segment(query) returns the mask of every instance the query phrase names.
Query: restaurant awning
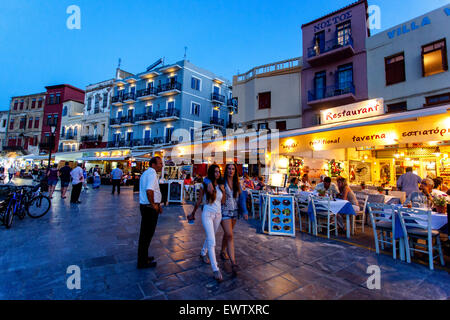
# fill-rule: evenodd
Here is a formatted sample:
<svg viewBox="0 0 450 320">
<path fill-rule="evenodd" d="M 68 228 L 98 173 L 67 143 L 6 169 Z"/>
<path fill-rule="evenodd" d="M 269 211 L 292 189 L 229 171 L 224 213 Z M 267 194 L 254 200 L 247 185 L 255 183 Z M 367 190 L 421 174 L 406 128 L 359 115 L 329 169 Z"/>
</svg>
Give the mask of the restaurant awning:
<svg viewBox="0 0 450 320">
<path fill-rule="evenodd" d="M 82 157 L 77 159 L 77 160 L 84 161 L 124 161 L 125 159 L 125 157 Z"/>
</svg>

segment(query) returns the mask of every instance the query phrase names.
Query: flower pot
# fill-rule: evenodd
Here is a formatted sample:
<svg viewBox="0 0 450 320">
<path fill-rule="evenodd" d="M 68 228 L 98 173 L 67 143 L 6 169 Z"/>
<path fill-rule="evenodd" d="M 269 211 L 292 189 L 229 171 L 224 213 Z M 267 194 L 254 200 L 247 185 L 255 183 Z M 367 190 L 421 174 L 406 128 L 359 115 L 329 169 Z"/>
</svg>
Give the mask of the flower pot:
<svg viewBox="0 0 450 320">
<path fill-rule="evenodd" d="M 436 209 L 437 212 L 442 214 L 446 214 L 447 213 L 447 209 L 446 206 L 437 206 Z"/>
</svg>

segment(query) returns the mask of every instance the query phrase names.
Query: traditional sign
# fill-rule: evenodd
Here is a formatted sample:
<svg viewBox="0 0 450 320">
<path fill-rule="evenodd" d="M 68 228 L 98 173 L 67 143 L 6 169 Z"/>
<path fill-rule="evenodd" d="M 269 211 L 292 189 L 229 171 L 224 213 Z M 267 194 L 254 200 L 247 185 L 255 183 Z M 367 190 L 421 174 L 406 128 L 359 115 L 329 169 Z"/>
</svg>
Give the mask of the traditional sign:
<svg viewBox="0 0 450 320">
<path fill-rule="evenodd" d="M 329 109 L 323 110 L 321 112 L 321 124 L 327 124 L 341 122 L 345 121 L 352 120 L 377 116 L 384 114 L 384 100 L 381 98 L 356 103 Z"/>
</svg>

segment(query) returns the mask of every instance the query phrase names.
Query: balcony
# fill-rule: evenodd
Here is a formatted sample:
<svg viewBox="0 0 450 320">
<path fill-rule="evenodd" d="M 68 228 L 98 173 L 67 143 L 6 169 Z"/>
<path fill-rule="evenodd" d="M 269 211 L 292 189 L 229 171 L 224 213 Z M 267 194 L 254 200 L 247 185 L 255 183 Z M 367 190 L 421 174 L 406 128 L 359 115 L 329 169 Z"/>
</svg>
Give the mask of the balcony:
<svg viewBox="0 0 450 320">
<path fill-rule="evenodd" d="M 308 57 L 307 62 L 312 66 L 318 66 L 330 63 L 331 62 L 345 59 L 354 55 L 355 53 L 353 46 L 353 38 L 349 35 L 344 37 L 337 37 L 337 36 L 333 39 L 325 42 L 322 46 L 318 45 L 308 48 Z"/>
<path fill-rule="evenodd" d="M 135 117 L 135 120 L 136 124 L 148 124 L 156 122 L 156 114 L 152 113 L 147 113 L 145 114 L 136 115 Z"/>
<path fill-rule="evenodd" d="M 120 128 L 120 118 L 114 118 L 110 119 L 110 126 L 113 128 Z"/>
<path fill-rule="evenodd" d="M 213 103 L 224 104 L 225 102 L 225 96 L 221 95 L 217 93 L 212 93 L 211 95 L 211 99 Z"/>
<path fill-rule="evenodd" d="M 310 90 L 308 93 L 308 104 L 311 106 L 328 106 L 330 107 L 338 105 L 348 104 L 352 103 L 356 101 L 354 84 L 351 82 L 333 86 L 329 86 L 321 90 Z"/>
<path fill-rule="evenodd" d="M 130 92 L 126 94 L 124 94 L 123 101 L 124 102 L 130 104 L 130 103 L 134 103 L 136 100 L 135 94 L 134 92 Z"/>
<path fill-rule="evenodd" d="M 4 151 L 12 151 L 10 152 L 17 151 L 22 151 L 23 153 L 24 149 L 22 146 L 3 146 L 2 149 Z"/>
<path fill-rule="evenodd" d="M 174 83 L 167 83 L 160 86 L 158 86 L 158 94 L 161 96 L 165 96 L 179 94 L 181 91 L 181 83 L 177 82 L 172 82 Z"/>
<path fill-rule="evenodd" d="M 123 101 L 124 95 L 119 95 L 117 96 L 113 96 L 111 100 L 111 104 L 114 106 L 120 106 L 124 105 Z"/>
<path fill-rule="evenodd" d="M 96 114 L 100 113 L 100 108 L 96 106 L 94 109 L 94 114 Z"/>
<path fill-rule="evenodd" d="M 179 120 L 180 114 L 180 110 L 174 109 L 170 109 L 168 110 L 161 110 L 157 112 L 157 118 L 155 118 L 159 121 L 166 121 Z"/>
<path fill-rule="evenodd" d="M 136 97 L 140 100 L 150 100 L 156 98 L 157 98 L 157 92 L 156 88 L 152 87 L 149 87 L 149 88 L 137 91 L 137 93 Z"/>
<path fill-rule="evenodd" d="M 215 117 L 211 117 L 210 119 L 210 123 L 213 125 L 224 126 L 224 119 L 222 119 Z"/>
<path fill-rule="evenodd" d="M 159 145 L 164 144 L 164 137 L 154 137 L 156 138 L 152 138 L 151 141 L 153 145 Z"/>
<path fill-rule="evenodd" d="M 67 133 L 65 134 L 61 134 L 60 136 L 60 140 L 77 140 L 77 137 L 76 136 L 72 134 L 67 134 Z"/>
<path fill-rule="evenodd" d="M 122 117 L 121 119 L 120 117 L 120 122 L 121 126 L 130 126 L 134 125 L 135 119 L 135 117 Z"/>
<path fill-rule="evenodd" d="M 40 143 L 39 144 L 39 149 L 42 150 L 49 150 L 54 148 L 54 144 L 52 143 L 46 142 L 42 142 Z"/>
<path fill-rule="evenodd" d="M 100 135 L 86 135 L 81 137 L 81 142 L 95 142 L 102 141 L 102 136 Z"/>
</svg>

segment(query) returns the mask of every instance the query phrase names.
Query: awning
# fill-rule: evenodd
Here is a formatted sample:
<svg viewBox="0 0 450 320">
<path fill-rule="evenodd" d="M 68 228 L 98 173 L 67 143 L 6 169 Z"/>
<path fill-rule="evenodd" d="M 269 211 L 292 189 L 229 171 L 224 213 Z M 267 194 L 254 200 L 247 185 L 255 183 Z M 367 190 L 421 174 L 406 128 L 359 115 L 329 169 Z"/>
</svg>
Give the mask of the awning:
<svg viewBox="0 0 450 320">
<path fill-rule="evenodd" d="M 76 160 L 85 161 L 124 161 L 125 159 L 125 157 L 113 157 L 115 158 L 107 157 L 81 157 L 83 158 L 79 158 Z"/>
<path fill-rule="evenodd" d="M 21 157 L 22 159 L 27 160 L 48 160 L 49 156 L 50 155 L 37 155 L 31 154 L 33 155 L 29 155 Z M 53 153 L 51 157 L 53 160 L 55 157 L 55 155 Z"/>
</svg>

